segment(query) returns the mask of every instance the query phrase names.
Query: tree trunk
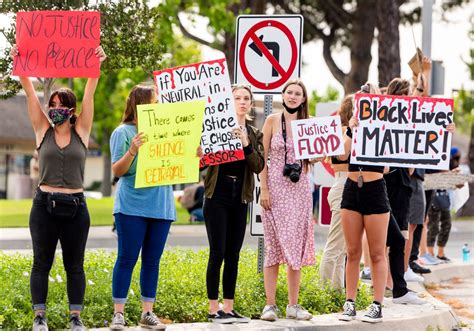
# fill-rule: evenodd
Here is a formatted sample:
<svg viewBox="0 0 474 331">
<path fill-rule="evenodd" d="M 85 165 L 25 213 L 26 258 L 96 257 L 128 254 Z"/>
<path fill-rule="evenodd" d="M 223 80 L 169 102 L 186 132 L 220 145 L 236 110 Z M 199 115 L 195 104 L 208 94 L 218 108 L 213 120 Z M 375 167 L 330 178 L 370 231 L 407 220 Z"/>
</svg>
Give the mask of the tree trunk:
<svg viewBox="0 0 474 331">
<path fill-rule="evenodd" d="M 43 90 L 44 94 L 43 101 L 43 106 L 48 104 L 51 93 L 51 89 L 53 85 L 54 81 L 54 78 L 43 78 L 42 83 L 43 81 Z"/>
<path fill-rule="evenodd" d="M 344 89 L 346 94 L 353 93 L 359 90 L 361 85 L 362 85 L 367 81 L 368 77 L 369 67 L 372 59 L 371 54 L 371 48 L 374 36 L 374 32 L 376 23 L 376 0 L 359 0 L 357 4 L 357 8 L 354 14 L 352 33 L 351 54 L 351 69 L 344 82 Z"/>
<path fill-rule="evenodd" d="M 400 17 L 398 0 L 379 0 L 377 3 L 377 18 L 378 40 L 378 52 L 379 60 L 378 65 L 379 83 L 381 87 L 386 86 L 394 78 L 400 76 L 400 61 L 399 38 L 399 31 Z"/>
<path fill-rule="evenodd" d="M 233 33 L 225 32 L 224 35 L 224 40 L 223 51 L 225 55 L 225 57 L 227 61 L 230 79 L 231 83 L 235 82 L 234 81 L 234 68 L 235 60 L 234 62 L 235 50 L 235 34 Z"/>
<path fill-rule="evenodd" d="M 111 157 L 109 151 L 106 151 L 102 150 L 103 160 L 103 176 L 101 186 L 101 193 L 102 193 L 104 197 L 112 195 L 111 194 L 111 180 L 112 176 L 111 167 Z M 105 128 L 104 133 L 103 141 L 109 141 L 110 137 L 110 134 Z"/>
</svg>

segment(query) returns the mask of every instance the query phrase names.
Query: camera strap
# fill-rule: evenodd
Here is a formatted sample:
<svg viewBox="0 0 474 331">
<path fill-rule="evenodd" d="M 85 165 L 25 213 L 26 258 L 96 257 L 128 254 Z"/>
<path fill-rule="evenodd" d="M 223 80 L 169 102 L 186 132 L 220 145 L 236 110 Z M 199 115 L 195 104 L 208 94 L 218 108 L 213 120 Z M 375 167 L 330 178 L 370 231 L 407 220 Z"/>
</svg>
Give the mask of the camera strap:
<svg viewBox="0 0 474 331">
<path fill-rule="evenodd" d="M 285 164 L 287 164 L 287 155 L 286 140 L 287 136 L 286 129 L 286 121 L 284 116 L 284 112 L 282 112 L 282 117 L 281 121 L 282 127 L 282 134 L 284 142 L 285 156 Z M 300 159 L 300 164 L 302 167 L 302 163 Z"/>
</svg>

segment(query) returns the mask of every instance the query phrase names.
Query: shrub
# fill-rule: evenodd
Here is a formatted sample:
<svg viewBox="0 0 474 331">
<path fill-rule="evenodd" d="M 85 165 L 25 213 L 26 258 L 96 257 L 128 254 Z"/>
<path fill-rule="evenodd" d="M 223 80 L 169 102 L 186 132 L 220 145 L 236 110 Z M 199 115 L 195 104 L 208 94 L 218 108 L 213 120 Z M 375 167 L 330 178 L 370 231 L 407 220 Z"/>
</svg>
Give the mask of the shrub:
<svg viewBox="0 0 474 331">
<path fill-rule="evenodd" d="M 176 322 L 200 322 L 207 320 L 207 298 L 205 280 L 208 250 L 193 251 L 186 249 L 174 249 L 165 251 L 161 263 L 157 299 L 154 310 L 161 317 Z M 33 318 L 29 288 L 29 279 L 32 261 L 32 255 L 7 255 L 0 252 L 0 329 L 30 329 Z M 89 327 L 105 327 L 113 314 L 111 294 L 112 271 L 117 254 L 103 251 L 91 251 L 86 253 L 85 266 L 87 281 L 85 308 L 82 314 L 83 322 Z M 265 303 L 265 297 L 263 283 L 263 275 L 256 272 L 256 250 L 244 249 L 241 253 L 235 301 L 235 309 L 246 315 L 257 319 Z M 300 298 L 300 303 L 311 312 L 315 314 L 331 313 L 340 310 L 344 301 L 344 291 L 331 289 L 328 285 L 321 283 L 316 267 L 303 268 Z M 66 287 L 66 277 L 62 263 L 62 259 L 58 256 L 50 274 L 47 308 L 48 323 L 51 329 L 66 328 L 68 317 Z M 141 310 L 139 280 L 140 265 L 140 261 L 135 268 L 126 308 L 126 317 L 129 325 L 137 325 Z M 277 303 L 282 308 L 286 307 L 287 297 L 286 272 L 281 268 L 277 292 Z M 370 303 L 370 290 L 365 286 L 360 286 L 357 305 L 364 307 Z"/>
</svg>

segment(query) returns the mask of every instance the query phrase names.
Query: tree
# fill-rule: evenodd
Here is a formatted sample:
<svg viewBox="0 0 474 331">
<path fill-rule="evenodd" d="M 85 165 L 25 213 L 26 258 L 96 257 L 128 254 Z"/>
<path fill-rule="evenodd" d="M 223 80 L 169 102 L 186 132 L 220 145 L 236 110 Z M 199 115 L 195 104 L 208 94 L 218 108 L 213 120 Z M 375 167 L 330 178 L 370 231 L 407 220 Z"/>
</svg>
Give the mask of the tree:
<svg viewBox="0 0 474 331">
<path fill-rule="evenodd" d="M 241 14 L 263 14 L 266 7 L 266 0 L 197 0 L 193 1 L 175 0 L 166 0 L 160 5 L 161 10 L 168 19 L 179 28 L 184 36 L 204 45 L 223 52 L 227 61 L 231 81 L 233 81 L 234 60 L 235 48 L 235 21 L 237 16 Z M 201 18 L 207 18 L 209 21 L 208 30 L 214 40 L 209 41 L 196 34 L 191 32 L 186 26 L 186 18 L 191 21 Z"/>
</svg>

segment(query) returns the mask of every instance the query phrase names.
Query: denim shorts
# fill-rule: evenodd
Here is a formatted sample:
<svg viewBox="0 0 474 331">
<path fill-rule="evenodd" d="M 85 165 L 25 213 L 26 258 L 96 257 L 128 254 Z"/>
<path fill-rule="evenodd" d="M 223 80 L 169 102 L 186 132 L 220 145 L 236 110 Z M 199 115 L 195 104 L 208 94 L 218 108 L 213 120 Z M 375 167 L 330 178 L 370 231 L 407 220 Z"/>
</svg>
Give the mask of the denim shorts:
<svg viewBox="0 0 474 331">
<path fill-rule="evenodd" d="M 341 205 L 341 209 L 346 209 L 358 212 L 362 215 L 383 214 L 390 211 L 390 206 L 385 182 L 383 178 L 381 179 L 369 182 L 364 182 L 362 188 L 358 188 L 358 184 L 349 178 L 347 178 L 343 192 Z"/>
</svg>

